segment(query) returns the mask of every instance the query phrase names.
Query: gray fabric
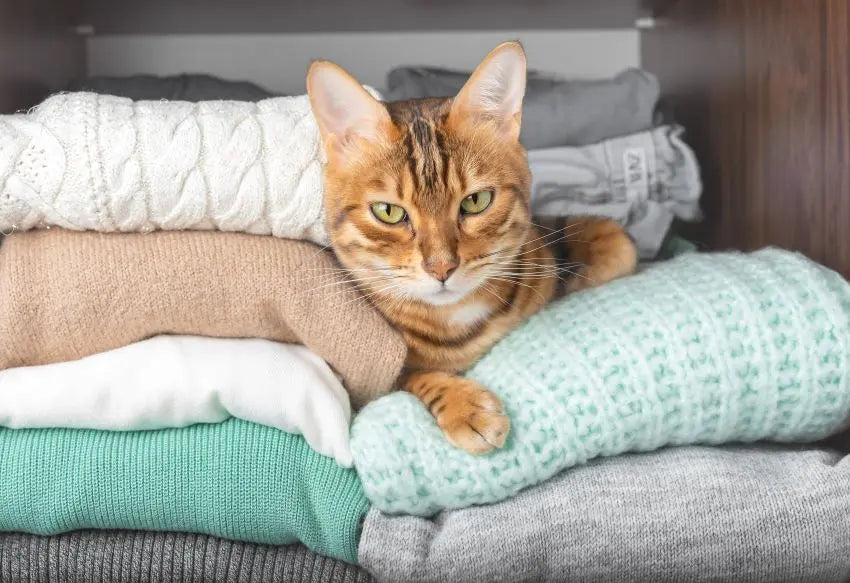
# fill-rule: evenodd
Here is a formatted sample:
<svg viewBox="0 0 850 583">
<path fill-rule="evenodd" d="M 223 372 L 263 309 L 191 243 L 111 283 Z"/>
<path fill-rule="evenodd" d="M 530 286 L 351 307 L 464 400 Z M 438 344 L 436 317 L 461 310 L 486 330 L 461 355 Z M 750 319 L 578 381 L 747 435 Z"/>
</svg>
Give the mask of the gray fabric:
<svg viewBox="0 0 850 583">
<path fill-rule="evenodd" d="M 45 537 L 16 533 L 0 535 L 0 583 L 106 583 L 110 582 L 161 583 L 181 582 L 230 583 L 290 582 L 295 583 L 368 583 L 373 580 L 364 570 L 335 559 L 320 556 L 300 545 L 270 546 L 228 541 L 205 535 L 124 531 L 79 531 L 61 535 Z"/>
<path fill-rule="evenodd" d="M 654 110 L 659 97 L 659 86 L 656 78 L 648 72 L 637 69 L 629 69 L 610 79 L 598 80 L 563 80 L 532 71 L 528 73 L 522 120 L 521 141 L 526 148 L 540 148 L 587 145 L 611 138 L 647 130 L 653 126 Z M 387 78 L 388 85 L 385 99 L 389 101 L 425 97 L 455 96 L 471 73 L 428 67 L 401 67 L 391 71 Z"/>
<path fill-rule="evenodd" d="M 611 217 L 624 225 L 637 244 L 642 259 L 652 259 L 657 255 L 674 218 L 692 222 L 700 218 L 699 198 L 702 191 L 699 168 L 694 154 L 681 138 L 684 129 L 678 126 L 662 126 L 652 130 L 608 140 L 593 145 L 529 150 L 528 157 L 532 178 L 532 213 L 537 216 L 597 215 Z"/>
<path fill-rule="evenodd" d="M 109 77 L 97 76 L 74 81 L 68 91 L 90 91 L 95 93 L 113 95 L 138 100 L 158 100 L 162 99 L 194 102 L 212 100 L 257 101 L 276 95 L 250 82 L 226 80 L 204 74 L 185 74 L 163 77 L 148 75 L 140 75 L 125 77 Z"/>
<path fill-rule="evenodd" d="M 664 582 L 755 581 L 764 583 L 850 581 L 850 457 L 829 449 L 797 449 L 769 446 L 732 448 L 690 447 L 605 459 L 562 474 L 503 503 L 443 513 L 430 519 L 384 515 L 373 509 L 365 518 L 358 559 L 381 582 L 465 581 L 590 582 L 651 581 Z"/>
</svg>

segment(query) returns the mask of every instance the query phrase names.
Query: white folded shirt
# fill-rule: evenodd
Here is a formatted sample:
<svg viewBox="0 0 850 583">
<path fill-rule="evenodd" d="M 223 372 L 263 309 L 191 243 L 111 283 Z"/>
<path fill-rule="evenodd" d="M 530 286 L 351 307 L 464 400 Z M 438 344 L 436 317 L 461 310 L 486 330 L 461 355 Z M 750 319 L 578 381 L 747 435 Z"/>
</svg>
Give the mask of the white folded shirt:
<svg viewBox="0 0 850 583">
<path fill-rule="evenodd" d="M 127 431 L 187 426 L 196 423 L 212 423 L 235 417 L 303 435 L 308 444 L 318 453 L 335 458 L 340 465 L 352 466 L 352 459 L 349 443 L 350 404 L 348 395 L 340 381 L 325 362 L 305 347 L 258 339 L 228 339 L 187 336 L 159 336 L 127 346 L 69 362 L 0 370 L 0 426 L 15 428 L 61 427 Z"/>
</svg>

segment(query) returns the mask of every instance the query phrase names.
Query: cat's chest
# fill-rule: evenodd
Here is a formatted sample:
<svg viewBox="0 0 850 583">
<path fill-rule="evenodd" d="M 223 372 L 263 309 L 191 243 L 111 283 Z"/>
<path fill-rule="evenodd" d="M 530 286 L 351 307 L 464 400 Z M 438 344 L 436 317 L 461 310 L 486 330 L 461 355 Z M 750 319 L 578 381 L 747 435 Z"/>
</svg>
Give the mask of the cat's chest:
<svg viewBox="0 0 850 583">
<path fill-rule="evenodd" d="M 492 313 L 493 307 L 484 302 L 473 302 L 471 303 L 462 305 L 454 308 L 448 318 L 448 320 L 451 325 L 464 327 L 480 323 Z"/>
</svg>

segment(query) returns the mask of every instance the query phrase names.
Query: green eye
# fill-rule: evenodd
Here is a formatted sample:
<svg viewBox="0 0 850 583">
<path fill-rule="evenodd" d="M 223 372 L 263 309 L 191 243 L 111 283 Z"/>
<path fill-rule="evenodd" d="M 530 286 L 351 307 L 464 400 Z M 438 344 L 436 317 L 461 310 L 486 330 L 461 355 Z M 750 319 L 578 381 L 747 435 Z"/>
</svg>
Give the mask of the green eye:
<svg viewBox="0 0 850 583">
<path fill-rule="evenodd" d="M 388 224 L 397 224 L 407 219 L 407 213 L 402 207 L 392 204 L 380 202 L 371 204 L 371 213 L 379 220 Z"/>
<path fill-rule="evenodd" d="M 478 214 L 485 210 L 491 203 L 493 196 L 493 190 L 484 190 L 472 194 L 463 199 L 461 203 L 461 212 L 464 214 Z"/>
</svg>

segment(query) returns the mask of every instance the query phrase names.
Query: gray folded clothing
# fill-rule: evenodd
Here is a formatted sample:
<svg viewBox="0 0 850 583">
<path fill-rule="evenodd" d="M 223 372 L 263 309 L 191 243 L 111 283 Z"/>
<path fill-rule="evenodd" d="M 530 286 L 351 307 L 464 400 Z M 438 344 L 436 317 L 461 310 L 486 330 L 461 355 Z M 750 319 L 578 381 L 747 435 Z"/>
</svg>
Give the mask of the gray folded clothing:
<svg viewBox="0 0 850 583">
<path fill-rule="evenodd" d="M 179 583 L 189 581 L 209 583 L 259 583 L 263 582 L 312 583 L 368 583 L 373 580 L 364 570 L 336 559 L 327 558 L 316 554 L 301 545 L 271 546 L 229 541 L 205 535 L 130 531 L 80 531 L 47 537 L 16 533 L 0 535 L 0 580 L 4 583 L 104 583 L 132 581 L 136 583 Z"/>
<path fill-rule="evenodd" d="M 688 447 L 600 460 L 562 474 L 503 503 L 441 513 L 431 518 L 385 515 L 372 508 L 364 523 L 359 550 L 359 561 L 381 582 L 605 582 L 614 581 L 693 582 L 726 581 L 778 583 L 785 582 L 850 582 L 850 457 L 829 449 L 810 449 L 770 446 L 720 448 Z"/>
<path fill-rule="evenodd" d="M 521 141 L 526 148 L 545 148 L 559 146 L 577 146 L 590 144 L 614 137 L 643 131 L 653 127 L 654 110 L 659 98 L 659 86 L 656 78 L 648 72 L 638 69 L 629 69 L 610 79 L 596 80 L 564 80 L 533 71 L 528 72 L 526 91 L 523 106 Z M 385 97 L 387 101 L 426 97 L 455 96 L 471 73 L 430 67 L 400 67 L 391 71 L 387 78 L 388 85 Z"/>
<path fill-rule="evenodd" d="M 70 91 L 86 91 L 123 97 L 135 100 L 158 100 L 162 99 L 193 102 L 213 100 L 258 101 L 276 95 L 251 82 L 227 80 L 205 74 L 183 74 L 171 76 L 139 75 L 124 77 L 97 76 L 74 81 L 69 88 Z"/>
<path fill-rule="evenodd" d="M 636 243 L 642 259 L 651 259 L 656 256 L 674 218 L 691 221 L 700 219 L 699 199 L 702 189 L 699 168 L 694 154 L 681 138 L 684 129 L 678 126 L 662 126 L 652 130 L 608 140 L 588 146 L 529 150 L 528 156 L 532 179 L 532 213 L 536 216 L 594 215 L 611 217 L 623 224 Z"/>
</svg>

